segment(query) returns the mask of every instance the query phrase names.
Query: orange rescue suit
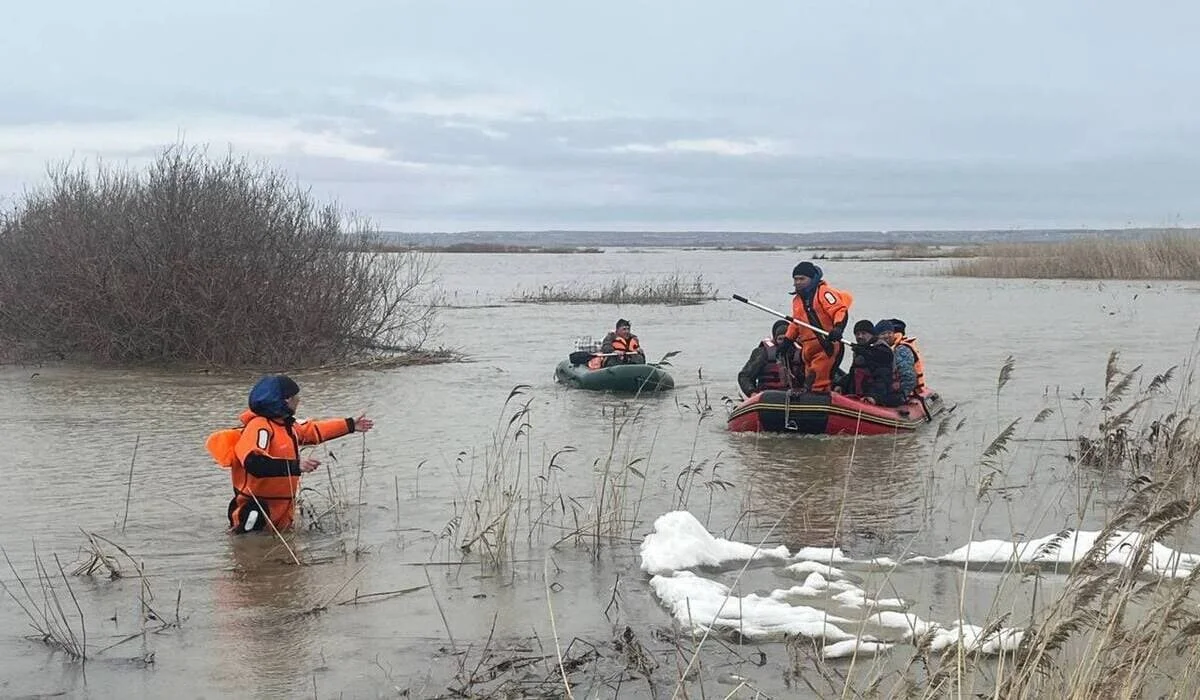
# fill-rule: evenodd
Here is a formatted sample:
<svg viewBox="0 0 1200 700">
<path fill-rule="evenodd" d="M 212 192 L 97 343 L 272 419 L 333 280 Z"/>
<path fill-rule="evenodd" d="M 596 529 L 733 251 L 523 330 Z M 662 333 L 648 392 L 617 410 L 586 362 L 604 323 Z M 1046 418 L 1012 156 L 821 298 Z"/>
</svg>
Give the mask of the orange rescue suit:
<svg viewBox="0 0 1200 700">
<path fill-rule="evenodd" d="M 316 444 L 354 432 L 354 421 L 351 417 L 310 421 L 288 417 L 271 419 L 247 410 L 239 417 L 243 427 L 235 448 L 236 459 L 230 468 L 234 496 L 229 505 L 229 522 L 234 531 L 242 532 L 249 511 L 258 510 L 260 515 L 254 529 L 262 529 L 266 524 L 262 516 L 267 516 L 276 529 L 282 530 L 292 526 L 300 479 L 300 446 Z"/>
<path fill-rule="evenodd" d="M 841 342 L 829 343 L 810 329 L 796 324 L 790 324 L 787 331 L 787 338 L 800 341 L 800 348 L 806 371 L 812 378 L 811 391 L 815 393 L 830 393 L 834 371 L 840 362 L 844 349 Z M 827 331 L 836 326 L 845 327 L 853 297 L 848 292 L 834 288 L 822 280 L 813 292 L 808 304 L 800 293 L 793 296 L 792 317 Z"/>
</svg>

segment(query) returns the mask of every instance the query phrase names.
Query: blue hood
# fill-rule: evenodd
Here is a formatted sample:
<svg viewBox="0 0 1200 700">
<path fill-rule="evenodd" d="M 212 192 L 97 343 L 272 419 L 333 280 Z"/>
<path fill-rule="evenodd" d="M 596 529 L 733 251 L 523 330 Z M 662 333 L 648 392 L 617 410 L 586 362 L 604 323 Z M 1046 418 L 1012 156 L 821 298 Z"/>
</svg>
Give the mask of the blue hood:
<svg viewBox="0 0 1200 700">
<path fill-rule="evenodd" d="M 286 406 L 286 399 L 299 393 L 299 388 L 295 381 L 285 375 L 268 375 L 260 379 L 251 390 L 249 396 L 249 409 L 259 415 L 270 418 L 282 418 L 292 416 L 293 412 Z"/>
</svg>

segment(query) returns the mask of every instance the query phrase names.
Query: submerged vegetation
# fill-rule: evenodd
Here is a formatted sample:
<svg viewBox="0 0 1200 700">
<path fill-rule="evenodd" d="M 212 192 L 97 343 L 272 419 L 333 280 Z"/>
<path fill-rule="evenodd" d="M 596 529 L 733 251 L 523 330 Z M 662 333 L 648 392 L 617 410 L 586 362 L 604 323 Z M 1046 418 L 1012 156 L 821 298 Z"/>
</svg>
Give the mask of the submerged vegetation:
<svg viewBox="0 0 1200 700">
<path fill-rule="evenodd" d="M 680 305 L 698 304 L 717 299 L 717 290 L 699 274 L 690 277 L 679 274 L 671 274 L 664 277 L 631 281 L 623 277 L 604 284 L 594 285 L 579 284 L 545 285 L 536 290 L 519 291 L 512 301 L 524 303 L 603 303 L 607 304 Z"/>
<path fill-rule="evenodd" d="M 177 147 L 166 149 L 143 171 L 104 166 L 94 169 L 60 167 L 51 171 L 48 184 L 25 194 L 9 211 L 0 213 L 0 344 L 7 360 L 69 358 L 102 363 L 309 366 L 419 351 L 428 338 L 436 317 L 428 293 L 433 280 L 433 259 L 420 252 L 390 253 L 349 249 L 345 243 L 348 231 L 369 240 L 374 230 L 368 222 L 349 217 L 334 204 L 322 204 L 279 172 L 231 156 L 211 161 L 202 150 Z"/>
<path fill-rule="evenodd" d="M 992 244 L 980 247 L 975 258 L 953 262 L 945 273 L 953 276 L 1049 279 L 1129 279 L 1200 280 L 1200 236 L 1181 234 L 1169 234 L 1141 240 L 1127 240 L 1111 238 L 1083 238 L 1053 243 L 1030 243 Z"/>
</svg>

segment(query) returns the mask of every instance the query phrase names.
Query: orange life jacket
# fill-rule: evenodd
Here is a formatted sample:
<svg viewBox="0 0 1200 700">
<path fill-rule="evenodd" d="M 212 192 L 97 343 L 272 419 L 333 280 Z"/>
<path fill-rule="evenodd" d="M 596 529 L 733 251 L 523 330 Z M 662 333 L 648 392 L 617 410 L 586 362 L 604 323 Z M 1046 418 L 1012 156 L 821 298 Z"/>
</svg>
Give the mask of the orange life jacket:
<svg viewBox="0 0 1200 700">
<path fill-rule="evenodd" d="M 318 420 L 270 419 L 247 410 L 239 417 L 243 425 L 233 451 L 233 459 L 230 468 L 234 497 L 229 507 L 231 524 L 236 530 L 244 520 L 247 509 L 253 506 L 269 518 L 276 528 L 283 529 L 291 525 L 294 517 L 294 500 L 299 489 L 300 476 L 299 465 L 299 446 L 318 443 L 352 433 L 353 420 L 343 418 Z M 251 459 L 275 472 L 268 476 L 256 476 L 245 464 Z M 219 431 L 208 438 L 210 442 L 226 440 L 216 436 L 224 431 Z"/>
<path fill-rule="evenodd" d="M 792 317 L 827 331 L 838 325 L 844 326 L 848 317 L 849 310 L 853 302 L 853 296 L 848 292 L 834 288 L 822 280 L 812 295 L 811 301 L 806 303 L 802 295 L 794 294 L 792 306 Z M 798 339 L 803 343 L 818 341 L 817 333 L 808 328 L 795 324 L 790 324 L 787 333 L 787 337 L 794 340 Z"/>
<path fill-rule="evenodd" d="M 224 469 L 231 469 L 237 461 L 235 450 L 237 443 L 241 436 L 242 427 L 218 430 L 210 434 L 205 443 L 206 449 L 220 467 Z"/>
<path fill-rule="evenodd" d="M 905 345 L 912 351 L 914 358 L 914 368 L 916 375 L 916 384 L 913 394 L 919 394 L 924 391 L 926 387 L 924 370 L 922 358 L 916 347 L 915 338 L 903 336 L 895 343 L 898 345 Z"/>
<path fill-rule="evenodd" d="M 631 335 L 628 340 L 619 336 L 615 336 L 611 342 L 612 348 L 612 352 L 627 352 L 632 353 L 640 350 L 640 344 L 636 336 Z M 605 366 L 606 361 L 611 358 L 599 356 L 591 359 L 588 363 L 589 369 L 599 369 Z"/>
<path fill-rule="evenodd" d="M 640 350 L 640 344 L 636 336 L 631 335 L 628 339 L 618 336 L 613 339 L 612 344 L 614 352 L 622 351 L 632 353 Z"/>
</svg>

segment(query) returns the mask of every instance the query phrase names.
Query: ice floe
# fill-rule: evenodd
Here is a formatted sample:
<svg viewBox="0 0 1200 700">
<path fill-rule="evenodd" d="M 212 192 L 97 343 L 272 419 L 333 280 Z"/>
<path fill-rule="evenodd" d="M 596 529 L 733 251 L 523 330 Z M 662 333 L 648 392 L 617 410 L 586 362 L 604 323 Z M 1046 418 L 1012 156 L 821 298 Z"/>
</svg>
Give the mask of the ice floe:
<svg viewBox="0 0 1200 700">
<path fill-rule="evenodd" d="M 1014 562 L 1025 564 L 1071 564 L 1082 560 L 1101 538 L 1101 532 L 1068 530 L 1061 533 L 1019 543 L 997 539 L 972 542 L 944 555 L 932 558 L 935 561 L 974 564 L 1003 564 Z M 1158 543 L 1152 543 L 1150 556 L 1141 571 L 1148 574 L 1182 578 L 1188 576 L 1200 562 L 1200 555 L 1179 552 Z M 1113 566 L 1129 567 L 1142 543 L 1141 534 L 1134 532 L 1114 531 L 1103 545 L 1103 561 Z M 914 557 L 910 562 L 917 563 L 931 558 Z"/>
<path fill-rule="evenodd" d="M 785 546 L 766 548 L 716 537 L 688 512 L 674 511 L 659 517 L 641 545 L 641 569 L 651 576 L 650 585 L 658 599 L 681 625 L 695 632 L 711 631 L 738 635 L 751 640 L 767 640 L 799 635 L 823 642 L 822 654 L 828 658 L 877 654 L 897 643 L 926 644 L 935 652 L 955 647 L 987 655 L 1018 648 L 1023 630 L 1005 627 L 988 631 L 960 619 L 948 625 L 924 620 L 908 611 L 911 603 L 897 597 L 873 599 L 862 586 L 864 580 L 843 568 L 848 565 L 866 571 L 921 564 L 1010 565 L 1058 566 L 1081 561 L 1101 538 L 1102 533 L 1070 530 L 1030 541 L 987 540 L 972 542 L 940 556 L 915 556 L 898 561 L 883 557 L 860 561 L 846 556 L 840 549 L 807 547 L 791 553 Z M 778 565 L 778 574 L 803 583 L 776 589 L 765 595 L 733 593 L 730 587 L 693 569 L 730 570 L 751 561 Z M 1200 562 L 1200 555 L 1185 553 L 1154 543 L 1142 571 L 1147 574 L 1169 577 L 1186 577 Z M 1102 546 L 1102 558 L 1108 565 L 1130 567 L 1142 541 L 1139 534 L 1115 531 Z"/>
<path fill-rule="evenodd" d="M 686 511 L 672 511 L 661 516 L 655 522 L 654 531 L 645 538 L 641 546 L 642 570 L 651 574 L 661 574 L 701 567 L 716 567 L 731 561 L 744 561 L 762 559 L 785 560 L 791 556 L 786 547 L 782 546 L 767 550 L 759 549 L 752 545 L 714 537 L 696 518 Z"/>
</svg>

